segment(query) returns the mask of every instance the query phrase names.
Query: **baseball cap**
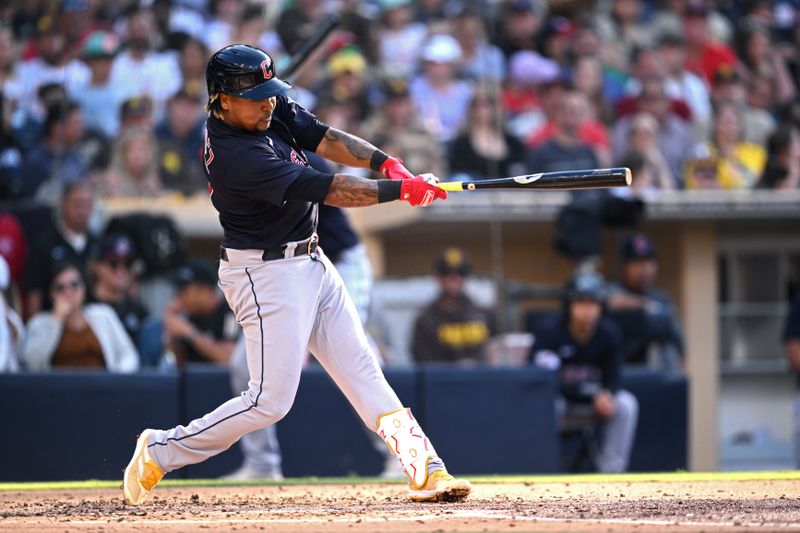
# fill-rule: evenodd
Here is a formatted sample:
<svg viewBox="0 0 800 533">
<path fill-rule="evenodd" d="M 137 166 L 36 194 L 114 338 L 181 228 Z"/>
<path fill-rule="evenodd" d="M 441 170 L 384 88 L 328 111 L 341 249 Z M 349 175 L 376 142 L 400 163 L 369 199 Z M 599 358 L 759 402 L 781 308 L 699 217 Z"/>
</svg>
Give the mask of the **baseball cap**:
<svg viewBox="0 0 800 533">
<path fill-rule="evenodd" d="M 122 119 L 135 118 L 143 118 L 148 116 L 152 113 L 153 107 L 153 102 L 149 96 L 144 95 L 142 96 L 135 96 L 124 101 L 120 109 L 120 114 Z"/>
<path fill-rule="evenodd" d="M 557 63 L 533 51 L 524 50 L 514 53 L 511 57 L 509 67 L 509 77 L 515 83 L 521 85 L 535 85 L 547 83 L 557 79 L 560 75 L 560 69 Z"/>
<path fill-rule="evenodd" d="M 666 31 L 659 36 L 658 42 L 659 46 L 681 46 L 685 44 L 685 36 L 683 32 L 678 28 L 674 28 Z"/>
<path fill-rule="evenodd" d="M 103 31 L 94 31 L 85 40 L 82 52 L 84 58 L 112 58 L 117 52 L 119 45 L 117 38 L 111 33 Z"/>
<path fill-rule="evenodd" d="M 462 53 L 461 48 L 457 41 L 452 36 L 444 34 L 437 34 L 430 38 L 422 52 L 422 60 L 438 63 L 450 63 L 456 61 L 461 58 Z"/>
<path fill-rule="evenodd" d="M 356 74 L 361 74 L 366 70 L 367 66 L 366 60 L 361 52 L 356 47 L 347 46 L 335 53 L 328 62 L 327 67 L 330 74 L 335 77 L 348 72 Z"/>
<path fill-rule="evenodd" d="M 409 95 L 409 89 L 407 81 L 401 78 L 393 78 L 386 81 L 384 85 L 384 94 L 387 100 L 390 100 L 408 97 Z"/>
<path fill-rule="evenodd" d="M 690 0 L 686 5 L 683 14 L 686 17 L 700 17 L 704 18 L 708 15 L 709 11 L 708 7 L 703 0 Z"/>
<path fill-rule="evenodd" d="M 181 289 L 192 283 L 202 285 L 211 286 L 215 286 L 217 282 L 217 275 L 207 262 L 200 260 L 193 260 L 178 268 L 175 277 L 177 286 Z"/>
<path fill-rule="evenodd" d="M 454 247 L 450 247 L 443 250 L 437 258 L 434 264 L 435 272 L 440 275 L 457 274 L 464 276 L 469 274 L 471 269 L 469 262 L 463 250 Z"/>
<path fill-rule="evenodd" d="M 656 259 L 656 250 L 651 240 L 644 233 L 637 233 L 628 237 L 621 243 L 619 257 L 624 262 L 645 259 Z"/>
<path fill-rule="evenodd" d="M 132 242 L 127 236 L 119 234 L 109 234 L 102 239 L 99 246 L 97 256 L 97 260 L 102 261 L 108 261 L 116 259 L 123 260 L 131 260 L 136 254 L 134 246 Z"/>
<path fill-rule="evenodd" d="M 721 64 L 714 72 L 713 78 L 715 86 L 720 84 L 733 83 L 737 83 L 741 80 L 737 71 L 730 64 Z"/>
</svg>

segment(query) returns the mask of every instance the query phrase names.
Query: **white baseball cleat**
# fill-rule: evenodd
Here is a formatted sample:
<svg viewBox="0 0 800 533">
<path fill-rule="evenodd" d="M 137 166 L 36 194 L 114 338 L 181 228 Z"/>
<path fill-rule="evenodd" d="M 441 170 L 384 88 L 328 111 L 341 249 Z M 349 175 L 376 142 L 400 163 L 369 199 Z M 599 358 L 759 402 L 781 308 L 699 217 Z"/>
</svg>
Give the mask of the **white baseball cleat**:
<svg viewBox="0 0 800 533">
<path fill-rule="evenodd" d="M 409 484 L 409 496 L 411 500 L 421 502 L 429 501 L 448 502 L 455 502 L 464 500 L 471 492 L 472 487 L 468 480 L 460 479 L 456 479 L 445 470 L 441 469 L 433 472 L 429 474 L 425 484 L 417 488 Z"/>
<path fill-rule="evenodd" d="M 146 428 L 138 437 L 133 457 L 125 469 L 123 481 L 124 501 L 126 505 L 139 505 L 156 484 L 163 478 L 164 473 L 151 457 L 148 448 L 148 437 L 152 430 Z"/>
</svg>

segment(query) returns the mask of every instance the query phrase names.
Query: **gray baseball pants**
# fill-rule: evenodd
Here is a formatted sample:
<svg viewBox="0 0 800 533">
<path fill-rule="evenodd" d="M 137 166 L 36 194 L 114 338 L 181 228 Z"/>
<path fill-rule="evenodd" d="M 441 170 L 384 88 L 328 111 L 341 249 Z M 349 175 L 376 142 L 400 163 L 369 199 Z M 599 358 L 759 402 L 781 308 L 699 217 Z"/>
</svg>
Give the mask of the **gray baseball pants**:
<svg viewBox="0 0 800 533">
<path fill-rule="evenodd" d="M 286 415 L 292 405 L 298 387 L 304 356 L 309 349 L 348 399 L 366 426 L 374 432 L 380 415 L 402 408 L 402 404 L 388 384 L 370 347 L 356 311 L 335 268 L 319 248 L 315 254 L 264 262 L 260 250 L 229 250 L 228 261 L 220 261 L 219 284 L 244 333 L 250 380 L 248 390 L 201 418 L 166 431 L 154 431 L 150 439 L 149 448 L 151 455 L 164 472 L 200 462 L 225 450 L 247 433 L 273 424 Z"/>
<path fill-rule="evenodd" d="M 627 470 L 637 426 L 639 406 L 636 397 L 628 391 L 620 389 L 614 394 L 615 406 L 615 411 L 604 423 L 603 437 L 597 454 L 593 459 L 598 471 L 608 473 L 623 472 Z M 567 402 L 560 395 L 556 400 L 556 419 L 563 417 L 568 407 Z"/>
</svg>

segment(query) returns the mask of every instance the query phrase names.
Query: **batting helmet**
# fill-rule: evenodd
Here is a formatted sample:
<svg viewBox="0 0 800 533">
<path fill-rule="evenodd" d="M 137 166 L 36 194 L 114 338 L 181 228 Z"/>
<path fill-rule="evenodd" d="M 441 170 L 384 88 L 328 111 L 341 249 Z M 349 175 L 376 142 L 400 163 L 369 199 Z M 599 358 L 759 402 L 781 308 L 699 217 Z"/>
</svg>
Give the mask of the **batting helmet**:
<svg viewBox="0 0 800 533">
<path fill-rule="evenodd" d="M 565 297 L 568 302 L 579 300 L 592 300 L 604 305 L 606 297 L 606 290 L 604 282 L 602 278 L 595 274 L 578 274 L 570 280 L 566 288 L 566 292 Z"/>
<path fill-rule="evenodd" d="M 228 93 L 238 97 L 256 101 L 283 94 L 290 88 L 289 84 L 277 78 L 272 58 L 263 50 L 244 44 L 233 44 L 223 48 L 212 55 L 207 65 L 206 74 L 208 93 L 210 97 L 221 92 Z"/>
</svg>

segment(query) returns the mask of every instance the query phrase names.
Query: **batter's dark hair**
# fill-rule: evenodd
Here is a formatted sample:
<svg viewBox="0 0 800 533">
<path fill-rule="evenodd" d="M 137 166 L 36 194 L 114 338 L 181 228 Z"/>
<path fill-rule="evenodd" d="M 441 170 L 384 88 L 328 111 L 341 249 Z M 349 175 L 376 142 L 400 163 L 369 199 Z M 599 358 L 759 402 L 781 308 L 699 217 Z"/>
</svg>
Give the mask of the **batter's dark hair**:
<svg viewBox="0 0 800 533">
<path fill-rule="evenodd" d="M 223 110 L 221 105 L 220 96 L 221 93 L 216 93 L 209 95 L 208 103 L 204 106 L 205 111 L 209 113 L 216 118 L 221 119 L 221 115 Z"/>
</svg>

